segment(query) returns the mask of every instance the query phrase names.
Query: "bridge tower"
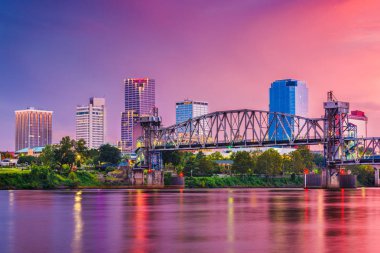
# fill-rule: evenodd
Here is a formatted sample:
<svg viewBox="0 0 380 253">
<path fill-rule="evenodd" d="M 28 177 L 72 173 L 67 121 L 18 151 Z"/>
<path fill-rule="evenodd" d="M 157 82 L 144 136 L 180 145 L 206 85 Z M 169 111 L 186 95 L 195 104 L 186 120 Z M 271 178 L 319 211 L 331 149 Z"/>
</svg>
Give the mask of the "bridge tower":
<svg viewBox="0 0 380 253">
<path fill-rule="evenodd" d="M 162 166 L 163 168 L 162 160 L 162 156 L 161 152 L 153 151 L 151 150 L 152 144 L 153 136 L 161 126 L 161 117 L 158 116 L 158 112 L 157 108 L 154 108 L 153 115 L 140 117 L 140 124 L 143 129 L 143 138 L 144 140 L 142 149 L 143 155 L 143 163 L 141 167 L 148 169 L 148 174 L 146 175 L 146 179 L 147 185 L 157 185 L 162 186 L 164 182 L 163 181 L 163 175 Z"/>
<path fill-rule="evenodd" d="M 143 137 L 144 141 L 143 145 L 144 145 L 143 149 L 144 157 L 144 166 L 148 167 L 150 169 L 161 169 L 161 154 L 156 152 L 151 152 L 152 143 L 151 143 L 154 138 L 152 138 L 155 132 L 160 128 L 161 124 L 161 117 L 158 116 L 158 112 L 157 108 L 154 108 L 154 112 L 152 116 L 144 116 L 140 118 L 140 123 L 143 129 Z"/>
<path fill-rule="evenodd" d="M 325 116 L 324 137 L 325 135 L 324 153 L 326 161 L 326 169 L 322 173 L 322 187 L 331 188 L 339 188 L 339 177 L 338 177 L 340 169 L 338 165 L 340 163 L 343 156 L 344 148 L 344 138 L 349 126 L 348 122 L 349 104 L 348 102 L 344 102 L 338 101 L 334 96 L 332 91 L 327 92 L 327 102 L 324 102 Z"/>
</svg>

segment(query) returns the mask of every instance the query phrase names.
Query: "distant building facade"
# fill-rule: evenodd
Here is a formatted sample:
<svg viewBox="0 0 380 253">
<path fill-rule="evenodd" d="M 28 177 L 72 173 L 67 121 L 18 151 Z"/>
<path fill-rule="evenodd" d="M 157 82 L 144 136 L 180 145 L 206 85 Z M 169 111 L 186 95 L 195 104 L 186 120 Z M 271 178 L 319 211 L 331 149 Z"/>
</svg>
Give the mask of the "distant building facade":
<svg viewBox="0 0 380 253">
<path fill-rule="evenodd" d="M 181 101 L 176 103 L 176 123 L 180 123 L 185 121 L 191 118 L 193 118 L 207 114 L 208 114 L 208 102 L 195 101 L 185 99 L 187 100 Z"/>
<path fill-rule="evenodd" d="M 278 80 L 273 82 L 269 90 L 269 112 L 277 112 L 300 116 L 307 117 L 308 115 L 308 89 L 305 82 L 297 80 L 291 79 L 286 79 L 282 80 Z M 288 135 L 293 131 L 292 127 L 294 127 L 294 122 L 290 119 L 291 126 L 284 126 L 285 130 L 279 130 L 274 136 L 275 127 L 271 127 L 269 130 L 269 135 L 270 139 L 285 140 L 288 133 Z"/>
<path fill-rule="evenodd" d="M 355 110 L 356 111 L 351 111 L 351 112 L 348 117 L 349 119 L 349 125 L 354 129 L 350 135 L 352 137 L 362 138 L 366 138 L 367 136 L 367 130 L 368 118 L 363 111 Z"/>
<path fill-rule="evenodd" d="M 129 78 L 124 81 L 125 97 L 125 106 L 124 111 L 121 116 L 121 142 L 122 150 L 128 150 L 132 151 L 135 147 L 136 143 L 138 137 L 142 135 L 142 130 L 139 124 L 140 117 L 145 116 L 153 115 L 156 107 L 155 104 L 155 80 L 148 78 Z"/>
<path fill-rule="evenodd" d="M 25 110 L 19 110 L 15 111 L 16 122 L 15 137 L 15 150 L 17 151 L 26 148 L 42 147 L 48 145 L 52 143 L 52 111 L 40 110 L 31 107 Z"/>
<path fill-rule="evenodd" d="M 88 105 L 76 106 L 76 140 L 82 139 L 86 142 L 86 146 L 91 149 L 96 149 L 105 143 L 106 118 L 106 114 L 105 99 L 101 98 L 91 97 Z"/>
<path fill-rule="evenodd" d="M 186 99 L 183 101 L 177 102 L 176 105 L 176 124 L 189 120 L 189 119 L 208 114 L 208 103 L 203 101 L 195 101 Z M 204 131 L 208 132 L 209 128 L 209 127 L 206 123 L 206 121 L 201 121 L 198 123 L 200 123 L 202 127 L 200 127 L 199 132 L 202 135 L 206 133 Z M 179 129 L 179 132 L 185 133 L 187 129 Z M 190 129 L 188 129 L 187 134 L 189 134 Z"/>
<path fill-rule="evenodd" d="M 36 147 L 32 148 L 26 148 L 16 151 L 15 154 L 19 157 L 24 155 L 29 156 L 39 157 L 42 154 L 44 147 Z"/>
</svg>

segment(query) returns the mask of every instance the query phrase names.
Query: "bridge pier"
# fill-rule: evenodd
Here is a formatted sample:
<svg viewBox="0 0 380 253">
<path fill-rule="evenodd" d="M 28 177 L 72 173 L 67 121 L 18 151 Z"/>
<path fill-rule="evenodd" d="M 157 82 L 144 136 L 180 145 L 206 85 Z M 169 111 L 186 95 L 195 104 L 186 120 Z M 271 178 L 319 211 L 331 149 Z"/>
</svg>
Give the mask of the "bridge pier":
<svg viewBox="0 0 380 253">
<path fill-rule="evenodd" d="M 339 168 L 327 168 L 326 171 L 326 188 L 329 189 L 338 189 L 340 188 L 339 173 Z"/>
<path fill-rule="evenodd" d="M 322 168 L 321 181 L 321 187 L 327 189 L 336 189 L 340 188 L 339 177 L 338 169 L 334 168 L 324 168 L 323 170 Z"/>
<path fill-rule="evenodd" d="M 350 188 L 355 188 L 356 186 L 356 176 L 354 175 L 340 174 L 340 170 L 344 168 L 340 167 L 333 167 L 331 168 L 326 168 L 322 169 L 321 180 L 321 188 L 328 189 Z M 377 171 L 377 181 L 380 185 L 380 179 L 379 177 L 380 165 Z"/>
<path fill-rule="evenodd" d="M 373 165 L 375 172 L 375 187 L 380 187 L 380 165 Z"/>
</svg>

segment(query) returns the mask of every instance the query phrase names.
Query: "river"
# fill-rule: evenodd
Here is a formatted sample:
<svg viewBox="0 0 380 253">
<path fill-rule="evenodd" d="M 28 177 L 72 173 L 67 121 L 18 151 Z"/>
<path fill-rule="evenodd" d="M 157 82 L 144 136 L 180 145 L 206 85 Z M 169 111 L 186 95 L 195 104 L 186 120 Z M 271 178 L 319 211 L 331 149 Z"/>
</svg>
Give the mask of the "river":
<svg viewBox="0 0 380 253">
<path fill-rule="evenodd" d="M 73 190 L 51 191 L 0 191 L 0 253 L 89 252 L 126 252 L 131 253 L 154 252 L 229 252 L 377 252 L 380 248 L 380 189 L 370 189 L 360 188 L 355 190 L 328 191 L 324 190 L 276 189 L 165 190 Z"/>
</svg>

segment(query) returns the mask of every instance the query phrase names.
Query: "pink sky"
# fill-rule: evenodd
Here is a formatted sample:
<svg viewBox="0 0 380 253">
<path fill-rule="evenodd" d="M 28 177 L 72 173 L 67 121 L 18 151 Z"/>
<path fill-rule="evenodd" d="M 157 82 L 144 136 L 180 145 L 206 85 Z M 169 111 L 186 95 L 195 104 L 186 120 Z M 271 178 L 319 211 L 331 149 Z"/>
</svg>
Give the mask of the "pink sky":
<svg viewBox="0 0 380 253">
<path fill-rule="evenodd" d="M 309 88 L 310 106 L 310 117 L 317 117 L 323 114 L 322 104 L 328 90 L 333 90 L 338 98 L 351 103 L 351 108 L 365 111 L 369 118 L 369 136 L 380 136 L 377 125 L 380 124 L 379 102 L 380 84 L 380 2 L 372 0 L 354 1 L 333 0 L 303 1 L 262 0 L 258 1 L 216 1 L 186 0 L 150 1 L 142 0 L 137 1 L 83 1 L 80 5 L 76 2 L 33 4 L 26 2 L 22 4 L 6 3 L 0 10 L 0 23 L 4 24 L 0 29 L 0 70 L 0 85 L 3 90 L 0 95 L 0 119 L 3 123 L 0 135 L 0 149 L 14 150 L 14 110 L 31 106 L 54 110 L 54 140 L 58 141 L 64 135 L 75 136 L 74 112 L 76 104 L 84 104 L 90 96 L 106 96 L 108 109 L 108 140 L 115 143 L 120 137 L 120 114 L 123 109 L 123 79 L 127 77 L 150 77 L 156 79 L 156 101 L 166 126 L 175 122 L 175 102 L 186 98 L 209 101 L 210 111 L 241 108 L 268 109 L 268 88 L 273 80 L 285 78 L 300 79 L 306 81 Z"/>
</svg>

